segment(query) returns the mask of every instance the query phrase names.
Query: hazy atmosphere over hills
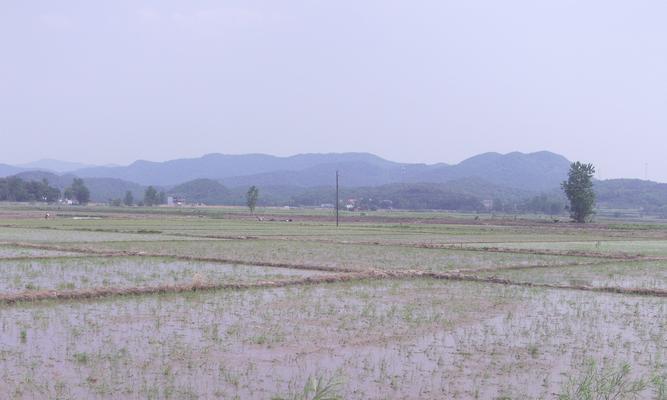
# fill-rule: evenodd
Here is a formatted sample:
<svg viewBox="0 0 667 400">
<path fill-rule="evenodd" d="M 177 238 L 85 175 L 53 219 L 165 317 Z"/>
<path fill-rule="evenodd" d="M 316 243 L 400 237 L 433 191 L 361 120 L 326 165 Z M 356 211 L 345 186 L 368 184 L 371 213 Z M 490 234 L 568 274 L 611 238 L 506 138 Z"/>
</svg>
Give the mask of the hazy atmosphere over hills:
<svg viewBox="0 0 667 400">
<path fill-rule="evenodd" d="M 667 56 L 666 3 L 653 1 L 637 6 L 622 1 L 562 2 L 427 1 L 423 2 L 216 2 L 152 2 L 121 0 L 106 4 L 69 2 L 10 2 L 0 11 L 0 42 L 4 62 L 0 63 L 0 177 L 41 170 L 57 174 L 49 179 L 61 185 L 75 176 L 85 178 L 94 200 L 105 201 L 129 189 L 139 195 L 148 184 L 207 202 L 242 201 L 242 189 L 254 184 L 263 188 L 261 200 L 277 204 L 292 202 L 295 196 L 310 204 L 325 198 L 324 189 L 332 186 L 334 170 L 341 171 L 341 184 L 358 195 L 383 194 L 369 188 L 385 187 L 388 192 L 423 190 L 415 185 L 430 183 L 435 193 L 459 194 L 481 200 L 496 197 L 512 200 L 545 193 L 557 197 L 569 160 L 595 164 L 600 201 L 611 198 L 623 205 L 662 204 L 662 184 L 608 178 L 631 178 L 667 182 L 667 159 L 661 146 L 667 126 L 665 117 Z M 631 195 L 630 187 L 647 193 Z"/>
<path fill-rule="evenodd" d="M 236 155 L 210 154 L 195 159 L 181 159 L 164 162 L 137 161 L 127 166 L 101 167 L 90 167 L 66 171 L 71 175 L 86 178 L 113 178 L 145 185 L 170 186 L 201 178 L 219 180 L 228 186 L 261 185 L 311 187 L 331 185 L 336 171 L 340 172 L 342 185 L 347 187 L 376 186 L 390 183 L 413 182 L 443 183 L 461 178 L 476 178 L 507 187 L 532 191 L 550 190 L 557 187 L 566 175 L 569 161 L 561 156 L 548 152 L 526 154 L 516 152 L 508 154 L 486 153 L 473 157 L 456 165 L 438 164 L 408 164 L 389 161 L 368 153 L 301 154 L 289 157 L 279 157 L 262 154 Z M 58 172 L 47 168 L 24 168 L 8 166 L 1 173 L 5 176 L 31 170 Z M 59 165 L 74 165 L 78 164 L 60 162 Z"/>
<path fill-rule="evenodd" d="M 667 0 L 110 0 L 0 0 L 0 400 L 68 399 L 403 400 L 478 399 L 667 400 Z"/>
<path fill-rule="evenodd" d="M 343 197 L 391 201 L 391 207 L 481 210 L 483 201 L 495 200 L 496 204 L 510 204 L 514 207 L 547 207 L 529 204 L 541 196 L 547 196 L 537 202 L 565 203 L 559 184 L 566 178 L 570 162 L 563 156 L 547 151 L 527 154 L 516 152 L 506 154 L 492 153 L 480 154 L 455 165 L 439 164 L 409 164 L 390 161 L 368 153 L 303 154 L 287 157 L 259 154 L 237 155 L 209 154 L 198 158 L 180 159 L 163 162 L 137 161 L 126 166 L 90 166 L 61 173 L 53 170 L 82 166 L 78 163 L 48 160 L 21 166 L 0 165 L 0 176 L 15 175 L 27 181 L 44 179 L 63 191 L 76 177 L 82 177 L 90 189 L 92 201 L 103 202 L 122 198 L 129 190 L 136 199 L 142 199 L 147 186 L 152 185 L 172 196 L 182 197 L 189 202 L 209 204 L 243 204 L 246 189 L 253 184 L 261 188 L 260 205 L 297 205 L 316 206 L 332 202 L 335 173 L 339 171 Z M 655 212 L 667 211 L 667 184 L 630 179 L 597 180 L 595 186 L 600 205 L 609 208 L 640 209 Z M 53 168 L 37 168 L 41 165 Z"/>
<path fill-rule="evenodd" d="M 163 160 L 197 156 L 214 151 L 238 154 L 254 152 L 282 155 L 310 152 L 364 151 L 402 162 L 455 163 L 485 151 L 501 152 L 551 150 L 572 159 L 595 163 L 599 178 L 637 178 L 667 181 L 667 163 L 661 143 L 667 130 L 666 105 L 667 35 L 665 2 L 588 1 L 578 2 L 516 0 L 509 2 L 474 0 L 467 1 L 379 2 L 237 1 L 157 2 L 121 0 L 112 2 L 36 1 L 4 2 L 0 16 L 0 45 L 4 56 L 0 68 L 0 139 L 0 162 L 15 165 L 41 158 L 56 158 L 92 164 L 129 163 L 136 159 Z"/>
</svg>

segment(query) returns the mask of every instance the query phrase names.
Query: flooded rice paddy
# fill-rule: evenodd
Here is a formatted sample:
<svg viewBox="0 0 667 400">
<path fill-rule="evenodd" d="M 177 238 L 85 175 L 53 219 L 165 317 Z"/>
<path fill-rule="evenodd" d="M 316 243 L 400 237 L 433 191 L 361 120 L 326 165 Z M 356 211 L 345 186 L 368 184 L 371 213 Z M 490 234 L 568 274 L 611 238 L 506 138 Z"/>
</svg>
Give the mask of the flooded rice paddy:
<svg viewBox="0 0 667 400">
<path fill-rule="evenodd" d="M 261 280 L 270 280 L 319 275 L 319 271 L 300 270 L 243 265 L 239 266 L 224 264 L 173 260 L 168 258 L 138 257 L 77 257 L 66 258 L 8 261 L 0 261 L 0 292 L 9 293 L 28 290 L 59 290 L 104 287 L 125 287 L 165 285 L 190 283 L 194 281 L 212 284 L 250 282 Z"/>
<path fill-rule="evenodd" d="M 313 400 L 303 393 L 309 382 L 318 381 L 331 388 L 331 399 L 575 399 L 564 395 L 571 388 L 580 389 L 593 362 L 604 377 L 623 369 L 625 391 L 615 399 L 665 400 L 667 393 L 667 300 L 658 289 L 667 289 L 667 228 L 586 226 L 525 221 L 460 219 L 420 223 L 425 218 L 371 220 L 345 224 L 338 229 L 316 218 L 294 223 L 237 218 L 221 219 L 227 211 L 192 211 L 197 217 L 170 216 L 170 210 L 127 209 L 127 216 L 88 211 L 83 218 L 38 219 L 41 212 L 12 211 L 0 230 L 0 297 L 8 301 L 0 302 L 0 399 L 78 398 L 205 399 L 266 399 Z M 634 295 L 610 292 L 619 288 L 657 289 Z M 456 274 L 469 274 L 489 281 L 468 282 L 456 280 Z M 537 288 L 530 284 L 569 284 L 569 289 Z M 571 289 L 610 288 L 605 292 Z"/>
<path fill-rule="evenodd" d="M 3 365 L 0 382 L 15 398 L 54 397 L 78 398 L 107 397 L 120 393 L 127 397 L 178 398 L 267 398 L 296 392 L 310 375 L 327 376 L 343 381 L 342 398 L 549 398 L 558 391 L 564 376 L 576 371 L 590 359 L 632 363 L 635 376 L 649 376 L 663 371 L 667 347 L 667 300 L 570 291 L 525 289 L 508 286 L 418 280 L 414 281 L 376 282 L 238 292 L 199 293 L 58 304 L 30 304 L 0 308 L 0 360 Z"/>
</svg>

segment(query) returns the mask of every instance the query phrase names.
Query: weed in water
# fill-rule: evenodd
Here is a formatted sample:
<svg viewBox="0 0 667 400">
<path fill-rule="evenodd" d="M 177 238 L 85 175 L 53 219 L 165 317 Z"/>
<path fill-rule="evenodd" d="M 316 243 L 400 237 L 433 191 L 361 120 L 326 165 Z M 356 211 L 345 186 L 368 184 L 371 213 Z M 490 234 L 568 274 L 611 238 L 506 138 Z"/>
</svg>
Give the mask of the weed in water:
<svg viewBox="0 0 667 400">
<path fill-rule="evenodd" d="M 617 367 L 609 367 L 607 368 L 599 367 L 595 361 L 589 361 L 581 375 L 575 377 L 571 377 L 565 388 L 564 392 L 559 395 L 559 400 L 597 400 L 630 399 L 639 398 L 648 387 L 648 383 L 643 379 L 633 380 L 630 375 L 631 369 L 630 364 L 624 363 Z"/>
<path fill-rule="evenodd" d="M 274 396 L 271 400 L 341 400 L 344 398 L 339 393 L 341 382 L 337 378 L 333 377 L 326 379 L 322 376 L 315 377 L 311 376 L 308 379 L 301 393 L 294 394 L 286 397 Z"/>
</svg>

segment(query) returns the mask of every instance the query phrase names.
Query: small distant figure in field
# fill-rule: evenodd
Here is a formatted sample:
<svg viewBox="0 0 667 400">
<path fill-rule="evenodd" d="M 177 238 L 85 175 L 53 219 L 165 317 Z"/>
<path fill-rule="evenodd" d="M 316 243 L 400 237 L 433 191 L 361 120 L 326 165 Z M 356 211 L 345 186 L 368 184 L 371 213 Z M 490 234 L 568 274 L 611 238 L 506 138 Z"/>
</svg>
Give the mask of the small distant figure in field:
<svg viewBox="0 0 667 400">
<path fill-rule="evenodd" d="M 50 217 L 50 213 L 47 212 L 45 215 L 45 219 L 49 219 Z"/>
</svg>

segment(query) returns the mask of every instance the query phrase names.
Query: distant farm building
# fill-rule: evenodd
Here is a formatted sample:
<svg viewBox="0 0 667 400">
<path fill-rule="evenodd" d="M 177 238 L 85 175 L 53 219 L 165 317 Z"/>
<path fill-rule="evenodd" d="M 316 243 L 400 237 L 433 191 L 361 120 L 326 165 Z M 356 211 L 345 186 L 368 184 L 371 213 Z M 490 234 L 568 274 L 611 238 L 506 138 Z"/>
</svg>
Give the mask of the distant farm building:
<svg viewBox="0 0 667 400">
<path fill-rule="evenodd" d="M 186 202 L 185 198 L 176 196 L 168 196 L 167 199 L 167 206 L 182 206 L 186 204 Z"/>
<path fill-rule="evenodd" d="M 486 199 L 488 200 L 482 200 L 481 202 L 484 208 L 488 211 L 492 210 L 494 205 L 494 201 L 490 199 Z"/>
</svg>

